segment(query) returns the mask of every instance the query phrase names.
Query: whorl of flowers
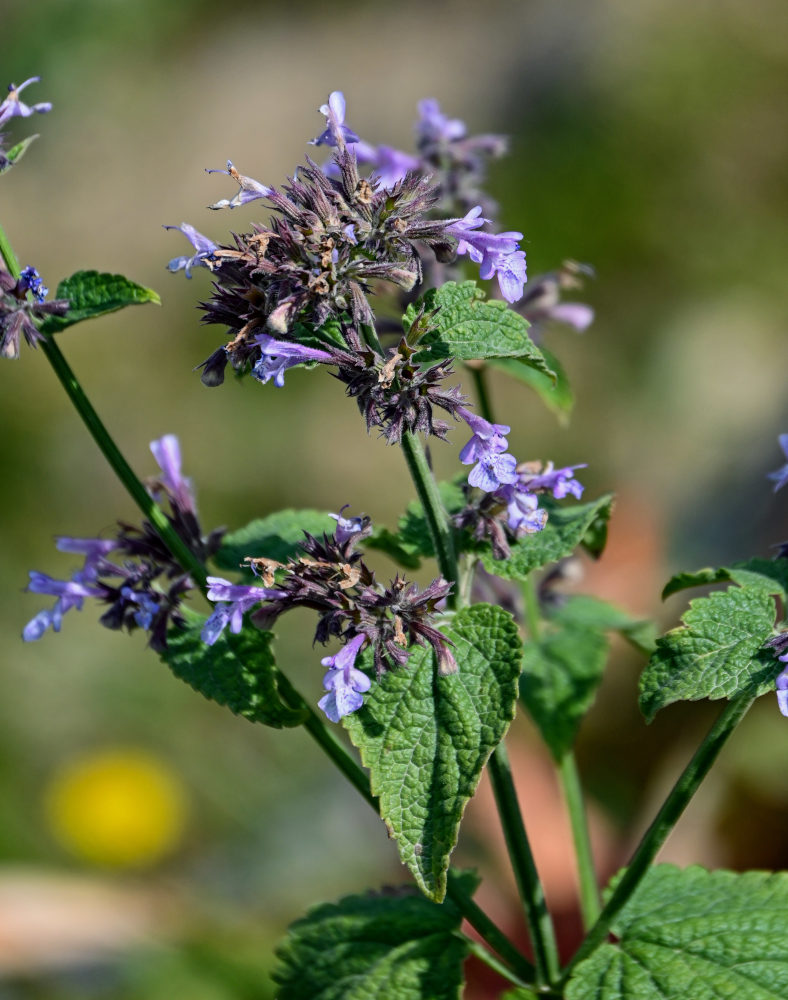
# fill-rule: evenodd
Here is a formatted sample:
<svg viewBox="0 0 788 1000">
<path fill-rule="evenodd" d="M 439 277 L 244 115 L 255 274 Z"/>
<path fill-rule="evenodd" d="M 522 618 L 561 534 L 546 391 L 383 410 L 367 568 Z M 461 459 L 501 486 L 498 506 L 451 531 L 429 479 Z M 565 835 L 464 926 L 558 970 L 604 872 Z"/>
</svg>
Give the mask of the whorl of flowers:
<svg viewBox="0 0 788 1000">
<path fill-rule="evenodd" d="M 378 583 L 355 546 L 372 531 L 368 517 L 345 518 L 340 511 L 335 535 L 318 538 L 305 533 L 301 554 L 282 564 L 266 558 L 246 560 L 259 575 L 264 586 L 232 584 L 221 578 L 210 576 L 208 598 L 219 602 L 203 628 L 202 637 L 207 644 L 214 644 L 228 624 L 233 632 L 241 631 L 244 614 L 251 611 L 251 622 L 267 630 L 281 614 L 301 606 L 319 612 L 314 641 L 324 643 L 334 636 L 343 642 L 343 651 L 322 661 L 330 669 L 326 677 L 327 695 L 320 704 L 333 721 L 361 706 L 362 682 L 352 663 L 365 646 L 373 650 L 373 660 L 378 677 L 386 670 L 407 664 L 413 644 L 433 647 L 440 672 L 451 673 L 457 669 L 447 638 L 430 623 L 438 604 L 450 593 L 451 585 L 439 577 L 423 590 L 398 576 L 386 588 Z"/>
</svg>

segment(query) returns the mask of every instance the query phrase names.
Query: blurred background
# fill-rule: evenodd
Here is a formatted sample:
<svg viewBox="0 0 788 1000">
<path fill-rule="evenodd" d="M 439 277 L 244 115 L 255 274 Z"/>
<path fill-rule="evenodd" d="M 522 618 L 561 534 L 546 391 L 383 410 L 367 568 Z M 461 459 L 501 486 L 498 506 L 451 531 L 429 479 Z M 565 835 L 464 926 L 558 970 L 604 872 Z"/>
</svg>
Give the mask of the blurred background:
<svg viewBox="0 0 788 1000">
<path fill-rule="evenodd" d="M 779 0 L 528 2 L 338 3 L 171 0 L 40 0 L 4 11 L 0 47 L 3 83 L 42 75 L 25 100 L 54 102 L 52 114 L 10 124 L 11 139 L 41 133 L 23 162 L 0 181 L 0 219 L 23 265 L 35 265 L 53 291 L 59 279 L 82 267 L 122 273 L 160 292 L 163 306 L 136 308 L 68 331 L 59 343 L 131 464 L 144 476 L 156 469 L 147 442 L 170 431 L 180 436 L 187 471 L 196 485 L 203 525 L 236 527 L 285 506 L 363 510 L 392 527 L 412 493 L 399 453 L 365 434 L 353 405 L 321 371 L 288 374 L 286 390 L 246 382 L 208 391 L 191 370 L 221 343 L 221 331 L 200 327 L 196 302 L 208 293 L 210 277 L 199 268 L 191 282 L 163 270 L 168 259 L 187 250 L 183 238 L 160 227 L 186 220 L 217 241 L 262 215 L 258 203 L 229 216 L 203 207 L 235 192 L 232 181 L 203 173 L 231 158 L 242 172 L 276 185 L 299 163 L 322 121 L 316 110 L 333 88 L 345 91 L 349 121 L 364 139 L 410 150 L 417 100 L 430 95 L 473 131 L 510 134 L 511 154 L 492 169 L 489 189 L 501 204 L 502 228 L 523 230 L 531 277 L 570 257 L 593 264 L 599 277 L 576 297 L 593 304 L 598 319 L 585 334 L 551 328 L 544 341 L 565 365 L 577 399 L 572 421 L 563 427 L 528 390 L 496 377 L 497 414 L 512 425 L 511 448 L 520 457 L 587 463 L 587 495 L 618 493 L 608 550 L 582 586 L 668 628 L 686 606 L 680 594 L 661 606 L 658 593 L 671 572 L 763 554 L 785 537 L 785 495 L 774 496 L 764 474 L 783 464 L 776 435 L 788 430 L 788 400 L 783 390 L 788 139 L 784 121 L 788 58 L 785 5 Z M 82 428 L 43 357 L 27 352 L 0 372 L 2 564 L 0 707 L 0 997 L 223 1000 L 268 998 L 272 949 L 286 926 L 314 902 L 405 878 L 382 826 L 299 732 L 268 732 L 204 701 L 168 673 L 143 641 L 97 628 L 94 610 L 69 614 L 60 633 L 26 646 L 18 636 L 45 601 L 23 592 L 29 568 L 64 577 L 74 568 L 53 546 L 54 534 L 92 536 L 137 513 Z M 613 663 L 578 745 L 601 871 L 615 871 L 718 708 L 707 705 L 672 707 L 646 729 L 635 706 L 640 659 L 615 646 Z M 787 862 L 788 730 L 770 697 L 753 709 L 663 852 L 663 859 L 736 867 L 779 867 Z M 509 740 L 534 849 L 569 950 L 576 930 L 574 881 L 560 796 L 530 727 L 519 720 Z M 523 936 L 485 787 L 470 808 L 456 860 L 486 872 L 483 900 L 514 936 Z M 279 661 L 310 697 L 320 697 L 320 673 L 307 619 L 283 620 Z M 456 471 L 456 446 L 432 449 L 440 474 Z M 492 986 L 473 968 L 468 996 L 487 997 Z"/>
</svg>

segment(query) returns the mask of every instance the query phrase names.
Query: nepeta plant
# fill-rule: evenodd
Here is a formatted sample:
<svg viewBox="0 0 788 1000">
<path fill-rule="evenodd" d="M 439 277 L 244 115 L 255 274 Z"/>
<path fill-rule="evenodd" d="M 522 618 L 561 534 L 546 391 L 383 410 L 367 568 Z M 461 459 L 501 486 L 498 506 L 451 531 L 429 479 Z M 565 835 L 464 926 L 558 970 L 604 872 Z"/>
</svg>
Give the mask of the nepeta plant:
<svg viewBox="0 0 788 1000">
<path fill-rule="evenodd" d="M 507 997 L 636 998 L 788 997 L 788 976 L 780 942 L 788 927 L 788 884 L 783 874 L 712 872 L 651 863 L 754 697 L 776 689 L 779 709 L 788 714 L 788 627 L 774 622 L 788 600 L 788 553 L 673 577 L 663 593 L 704 584 L 726 585 L 692 601 L 679 626 L 655 641 L 652 628 L 601 600 L 558 591 L 565 560 L 580 548 L 597 558 L 603 551 L 612 497 L 582 502 L 581 463 L 559 469 L 539 455 L 522 462 L 509 451 L 510 415 L 494 413 L 485 378 L 490 366 L 519 379 L 559 412 L 570 398 L 562 368 L 532 335 L 553 320 L 584 330 L 594 317 L 588 305 L 561 300 L 591 269 L 571 261 L 528 283 L 520 232 L 499 230 L 496 206 L 484 190 L 487 162 L 506 151 L 500 136 L 471 136 L 432 99 L 420 103 L 414 152 L 368 144 L 346 122 L 345 98 L 335 91 L 321 109 L 326 124 L 312 143 L 325 159 L 303 163 L 279 188 L 241 174 L 230 160 L 222 171 L 238 189 L 210 207 L 251 213 L 224 243 L 214 243 L 188 222 L 176 227 L 193 250 L 168 262 L 171 272 L 210 272 L 200 305 L 203 321 L 221 330 L 216 350 L 199 365 L 206 386 L 220 387 L 228 371 L 261 382 L 259 392 L 287 391 L 286 373 L 296 366 L 330 374 L 359 407 L 365 428 L 401 449 L 417 494 L 394 530 L 351 508 L 275 512 L 232 532 L 204 532 L 173 434 L 150 443 L 160 471 L 142 483 L 120 455 L 56 345 L 62 331 L 83 320 L 158 296 L 120 276 L 81 271 L 60 283 L 53 300 L 33 266 L 21 268 L 1 231 L 0 326 L 3 356 L 16 359 L 21 341 L 42 348 L 96 441 L 140 508 L 141 525 L 121 523 L 110 538 L 58 538 L 57 549 L 84 561 L 66 580 L 31 572 L 29 591 L 56 599 L 23 628 L 26 641 L 60 629 L 65 612 L 98 601 L 101 625 L 149 633 L 149 645 L 178 677 L 239 715 L 275 728 L 303 726 L 384 821 L 417 885 L 320 905 L 295 924 L 281 948 L 276 976 L 280 998 L 447 998 L 461 994 L 463 959 L 474 953 L 512 985 Z M 676 700 L 723 699 L 728 703 L 682 773 L 627 865 L 601 894 L 592 862 L 572 744 L 604 670 L 607 632 L 619 632 L 646 656 L 639 703 L 647 720 Z M 503 740 L 518 708 L 528 712 L 546 741 L 565 791 L 577 856 L 585 940 L 563 965 L 522 819 Z M 463 814 L 487 766 L 530 934 L 530 954 L 521 953 L 472 899 L 478 876 L 449 867 Z M 279 616 L 298 606 L 315 612 L 315 641 L 334 650 L 315 658 L 314 682 L 305 694 L 296 691 L 275 659 L 272 628 Z M 436 484 L 422 437 L 457 449 L 457 476 Z M 0 104 L 0 124 L 51 107 L 23 105 L 18 95 L 31 79 Z M 387 553 L 403 570 L 385 584 L 370 565 L 377 550 Z M 404 574 L 435 560 L 433 581 L 421 589 Z M 17 162 L 29 139 L 0 154 L 3 170 Z M 494 285 L 486 292 L 465 276 L 469 262 Z M 524 620 L 505 610 L 519 588 Z M 212 607 L 206 616 L 193 606 L 200 591 Z M 788 465 L 772 475 L 778 489 L 788 481 Z M 361 760 L 333 733 L 341 725 Z M 461 932 L 465 918 L 484 944 Z"/>
</svg>

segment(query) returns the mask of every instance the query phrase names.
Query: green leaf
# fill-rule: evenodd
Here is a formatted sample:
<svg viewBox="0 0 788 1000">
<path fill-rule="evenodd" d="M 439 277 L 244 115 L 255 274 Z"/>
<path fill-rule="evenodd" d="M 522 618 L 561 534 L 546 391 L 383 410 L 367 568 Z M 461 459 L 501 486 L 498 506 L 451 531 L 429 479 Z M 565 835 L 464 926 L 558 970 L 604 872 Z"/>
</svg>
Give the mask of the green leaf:
<svg viewBox="0 0 788 1000">
<path fill-rule="evenodd" d="M 385 673 L 366 696 L 363 708 L 342 720 L 371 775 L 372 792 L 380 797 L 380 811 L 391 836 L 397 841 L 400 855 L 425 893 L 437 902 L 444 899 L 449 856 L 456 844 L 461 816 L 480 779 L 482 768 L 514 718 L 522 648 L 513 619 L 503 609 L 484 604 L 461 610 L 442 631 L 455 645 L 453 652 L 460 669 L 451 676 L 438 676 L 431 648 L 414 648 L 407 666 Z"/>
<path fill-rule="evenodd" d="M 788 968 L 784 944 L 788 931 L 788 877 L 785 873 L 708 871 L 696 866 L 683 870 L 667 864 L 652 868 L 613 924 L 612 931 L 619 941 L 602 945 L 577 967 L 566 989 L 566 1000 L 719 1000 L 724 997 L 739 1000 L 784 1000 L 788 995 Z"/>
<path fill-rule="evenodd" d="M 220 569 L 251 572 L 243 565 L 244 557 L 268 558 L 282 563 L 300 551 L 299 545 L 304 539 L 304 531 L 319 537 L 324 533 L 333 533 L 337 523 L 325 512 L 312 509 L 287 509 L 251 522 L 245 526 L 224 536 L 221 547 L 213 559 Z"/>
<path fill-rule="evenodd" d="M 715 568 L 706 568 L 693 572 L 681 572 L 672 577 L 665 586 L 662 593 L 663 600 L 675 593 L 684 589 L 724 582 L 733 581 L 742 586 L 748 585 L 760 587 L 769 593 L 781 597 L 784 601 L 788 600 L 788 560 L 783 558 L 771 560 L 755 558 L 747 561 L 735 563 L 730 567 Z"/>
<path fill-rule="evenodd" d="M 319 328 L 302 322 L 295 323 L 290 334 L 291 339 L 302 345 L 315 349 L 325 349 L 331 346 L 336 346 L 347 350 L 347 342 L 343 336 L 341 323 L 336 318 L 331 318 Z M 306 363 L 310 366 L 314 366 L 314 363 Z"/>
<path fill-rule="evenodd" d="M 539 1000 L 538 994 L 526 988 L 517 987 L 501 995 L 500 1000 Z"/>
<path fill-rule="evenodd" d="M 596 529 L 598 522 L 606 522 L 610 516 L 614 499 L 612 495 L 605 495 L 597 500 L 589 503 L 563 507 L 542 502 L 550 510 L 546 527 L 541 531 L 525 536 L 511 546 L 511 555 L 506 559 L 495 559 L 491 550 L 487 549 L 481 553 L 481 561 L 487 571 L 507 579 L 524 580 L 532 571 L 570 555 L 583 540 L 591 529 Z"/>
<path fill-rule="evenodd" d="M 556 357 L 541 345 L 540 350 L 545 360 L 555 377 L 549 375 L 516 358 L 493 359 L 489 362 L 491 367 L 500 370 L 526 384 L 535 391 L 550 411 L 556 414 L 562 426 L 567 426 L 574 403 L 574 397 L 565 370 Z"/>
<path fill-rule="evenodd" d="M 604 632 L 616 631 L 636 648 L 650 656 L 656 646 L 656 629 L 654 623 L 648 620 L 636 619 L 614 605 L 590 595 L 568 595 L 551 616 L 552 620 L 565 625 L 581 628 L 594 629 Z"/>
<path fill-rule="evenodd" d="M 58 284 L 55 299 L 69 299 L 70 307 L 64 316 L 47 316 L 41 324 L 41 331 L 49 334 L 58 332 L 74 324 L 122 309 L 127 306 L 148 303 L 160 304 L 160 298 L 155 291 L 135 283 L 121 275 L 81 270 Z"/>
<path fill-rule="evenodd" d="M 773 653 L 762 649 L 764 641 L 772 635 L 776 612 L 773 598 L 761 587 L 746 586 L 729 588 L 692 601 L 682 620 L 683 624 L 657 640 L 657 648 L 641 676 L 640 691 L 640 708 L 649 722 L 660 709 L 678 700 L 687 700 L 731 698 L 742 693 L 761 694 L 771 689 L 778 671 Z"/>
<path fill-rule="evenodd" d="M 536 642 L 526 643 L 523 659 L 523 672 L 520 679 L 520 691 L 521 697 L 555 760 L 559 762 L 574 744 L 581 721 L 590 707 L 603 674 L 609 646 L 604 635 L 593 629 L 568 625 L 560 629 L 547 632 Z"/>
<path fill-rule="evenodd" d="M 501 301 L 486 299 L 485 294 L 472 280 L 460 283 L 449 282 L 437 289 L 430 289 L 421 300 L 408 306 L 403 318 L 403 327 L 407 332 L 414 323 L 422 304 L 427 312 L 438 311 L 431 321 L 432 328 L 418 343 L 418 353 L 414 359 L 420 363 L 432 363 L 451 357 L 461 361 L 490 358 L 517 357 L 555 381 L 556 377 L 541 352 L 526 333 L 529 325 L 525 319 Z"/>
<path fill-rule="evenodd" d="M 468 953 L 467 943 L 459 933 L 462 915 L 449 899 L 440 907 L 426 900 L 410 886 L 346 897 L 337 903 L 319 905 L 291 926 L 287 937 L 277 949 L 278 965 L 272 976 L 278 985 L 277 1000 L 459 1000 L 463 984 L 462 964 Z"/>
<path fill-rule="evenodd" d="M 167 636 L 168 647 L 161 656 L 174 674 L 205 697 L 229 708 L 233 713 L 275 728 L 288 728 L 300 725 L 306 717 L 305 712 L 288 707 L 279 696 L 276 667 L 271 649 L 273 633 L 260 631 L 248 625 L 237 636 L 225 631 L 213 646 L 206 645 L 199 636 L 206 617 L 187 611 L 187 626 L 185 630 L 172 629 Z"/>
<path fill-rule="evenodd" d="M 8 151 L 4 153 L 3 160 L 0 164 L 0 174 L 5 173 L 21 160 L 29 147 L 40 135 L 34 134 L 25 138 L 11 147 Z"/>
</svg>

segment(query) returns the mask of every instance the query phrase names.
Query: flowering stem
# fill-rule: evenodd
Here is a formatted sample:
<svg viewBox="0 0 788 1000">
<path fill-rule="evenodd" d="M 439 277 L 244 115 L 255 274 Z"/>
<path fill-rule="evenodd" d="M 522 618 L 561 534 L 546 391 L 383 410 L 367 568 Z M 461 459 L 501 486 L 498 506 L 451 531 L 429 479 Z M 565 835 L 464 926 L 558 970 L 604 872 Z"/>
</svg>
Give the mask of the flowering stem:
<svg viewBox="0 0 788 1000">
<path fill-rule="evenodd" d="M 483 362 L 474 362 L 476 363 L 466 365 L 466 369 L 470 371 L 474 382 L 478 405 L 480 415 L 490 423 L 494 423 L 492 415 L 492 408 L 489 399 L 486 382 L 484 375 L 486 369 Z"/>
<path fill-rule="evenodd" d="M 591 851 L 590 838 L 580 782 L 573 750 L 568 750 L 558 764 L 558 772 L 569 817 L 578 870 L 581 912 L 585 929 L 590 927 L 599 916 L 600 908 L 599 889 Z M 521 586 L 528 634 L 534 642 L 538 642 L 541 628 L 538 598 L 533 581 L 530 576 Z"/>
<path fill-rule="evenodd" d="M 633 894 L 660 849 L 713 764 L 726 742 L 750 707 L 754 699 L 750 694 L 744 694 L 730 701 L 713 725 L 674 786 L 634 853 L 629 864 L 598 919 L 564 971 L 562 983 L 566 982 L 574 968 L 605 940 L 617 915 Z"/>
<path fill-rule="evenodd" d="M 469 938 L 461 932 L 456 932 L 456 934 L 463 942 L 470 953 L 472 955 L 492 969 L 509 982 L 517 986 L 523 987 L 527 987 L 528 983 L 513 973 L 512 971 L 485 948 L 480 945 L 477 941 Z"/>
<path fill-rule="evenodd" d="M 586 814 L 576 761 L 573 751 L 569 749 L 559 761 L 559 775 L 568 813 L 577 862 L 580 893 L 580 905 L 584 926 L 587 930 L 599 917 L 601 906 L 598 883 L 594 866 Z"/>
<path fill-rule="evenodd" d="M 41 341 L 41 348 L 92 437 L 131 497 L 154 528 L 180 564 L 192 577 L 195 583 L 204 591 L 206 586 L 206 571 L 202 564 L 178 535 L 161 509 L 150 496 L 121 453 L 84 392 L 76 376 L 51 336 L 45 336 Z M 18 262 L 4 232 L 0 226 L 0 250 L 10 274 L 18 279 L 21 273 Z"/>
<path fill-rule="evenodd" d="M 452 530 L 433 475 L 428 463 L 424 448 L 419 438 L 413 433 L 406 431 L 402 437 L 402 446 L 406 461 L 425 514 L 440 571 L 444 579 L 454 585 L 452 593 L 447 597 L 447 604 L 451 607 L 456 606 L 459 573 L 453 538 Z"/>
<path fill-rule="evenodd" d="M 493 790 L 515 876 L 522 901 L 533 947 L 538 986 L 546 986 L 555 982 L 559 973 L 559 961 L 553 925 L 547 908 L 543 889 L 536 868 L 520 810 L 505 744 L 501 742 L 490 758 L 489 767 Z"/>
</svg>

